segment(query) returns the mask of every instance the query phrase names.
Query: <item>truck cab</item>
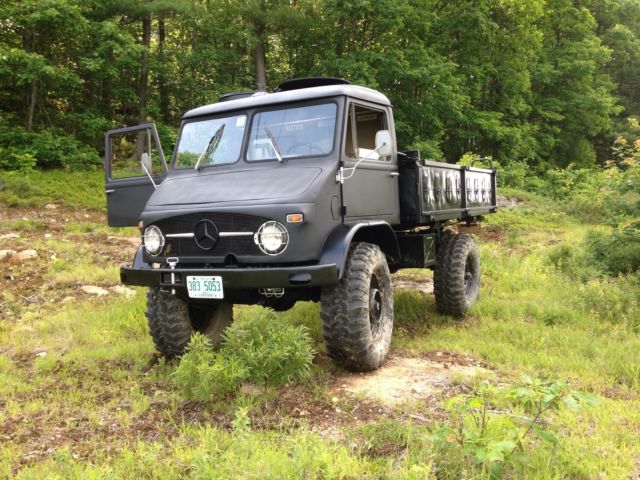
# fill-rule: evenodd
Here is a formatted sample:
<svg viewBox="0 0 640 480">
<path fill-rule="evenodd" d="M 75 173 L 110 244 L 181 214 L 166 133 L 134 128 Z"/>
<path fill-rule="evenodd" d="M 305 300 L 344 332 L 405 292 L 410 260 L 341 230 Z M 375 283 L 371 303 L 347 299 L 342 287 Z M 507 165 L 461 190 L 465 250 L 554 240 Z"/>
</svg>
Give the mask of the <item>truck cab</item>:
<svg viewBox="0 0 640 480">
<path fill-rule="evenodd" d="M 204 331 L 215 344 L 225 326 L 232 321 L 232 303 L 262 304 L 278 310 L 288 309 L 298 300 L 320 301 L 329 354 L 338 363 L 355 371 L 377 368 L 386 356 L 394 319 L 389 273 L 403 267 L 436 268 L 438 247 L 444 245 L 446 222 L 462 220 L 475 225 L 483 214 L 495 211 L 495 171 L 437 164 L 429 169 L 413 154 L 397 151 L 393 114 L 389 99 L 380 92 L 339 79 L 314 78 L 286 81 L 273 93 L 226 94 L 216 103 L 191 110 L 183 116 L 173 156 L 167 163 L 153 123 L 109 131 L 106 135 L 105 162 L 108 221 L 110 226 L 139 226 L 142 242 L 130 266 L 121 267 L 122 283 L 149 287 L 149 325 L 156 347 L 167 356 L 180 355 L 193 331 Z M 368 292 L 361 298 L 348 299 L 356 255 L 369 256 Z M 340 311 L 339 304 L 357 305 L 369 332 L 359 343 L 344 337 L 353 328 L 350 311 Z"/>
</svg>

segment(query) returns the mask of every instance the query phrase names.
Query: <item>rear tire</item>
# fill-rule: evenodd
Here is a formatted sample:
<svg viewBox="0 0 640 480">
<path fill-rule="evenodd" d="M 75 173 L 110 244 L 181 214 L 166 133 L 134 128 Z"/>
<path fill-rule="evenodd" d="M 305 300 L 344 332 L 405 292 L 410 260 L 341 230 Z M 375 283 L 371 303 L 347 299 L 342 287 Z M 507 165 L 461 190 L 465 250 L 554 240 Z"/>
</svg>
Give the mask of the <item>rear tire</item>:
<svg viewBox="0 0 640 480">
<path fill-rule="evenodd" d="M 197 331 L 207 336 L 215 347 L 219 346 L 224 329 L 232 323 L 233 315 L 233 305 L 224 303 L 216 305 L 202 305 L 190 304 L 167 291 L 155 287 L 149 289 L 147 297 L 147 315 L 150 333 L 156 349 L 165 357 L 172 358 L 183 354 L 191 336 Z"/>
<path fill-rule="evenodd" d="M 377 245 L 366 243 L 355 243 L 350 249 L 343 277 L 337 285 L 323 288 L 321 296 L 321 316 L 327 352 L 335 363 L 351 371 L 363 372 L 377 369 L 387 357 L 392 334 L 394 317 L 393 308 L 393 294 L 391 278 L 385 255 Z"/>
<path fill-rule="evenodd" d="M 434 292 L 438 311 L 443 314 L 461 317 L 477 300 L 479 292 L 481 271 L 479 250 L 472 236 L 444 232 L 443 242 L 438 253 L 436 268 L 434 276 Z"/>
</svg>

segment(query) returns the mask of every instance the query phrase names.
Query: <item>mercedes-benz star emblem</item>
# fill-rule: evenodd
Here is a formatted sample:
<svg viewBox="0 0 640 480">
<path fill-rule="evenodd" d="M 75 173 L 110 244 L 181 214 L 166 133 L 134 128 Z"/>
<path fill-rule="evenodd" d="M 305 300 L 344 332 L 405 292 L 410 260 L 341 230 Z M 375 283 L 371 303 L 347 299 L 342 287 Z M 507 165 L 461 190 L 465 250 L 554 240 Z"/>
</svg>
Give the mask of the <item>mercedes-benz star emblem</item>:
<svg viewBox="0 0 640 480">
<path fill-rule="evenodd" d="M 196 225 L 194 235 L 194 240 L 199 247 L 204 250 L 210 250 L 214 248 L 218 241 L 219 235 L 216 225 L 209 219 L 202 220 Z"/>
</svg>

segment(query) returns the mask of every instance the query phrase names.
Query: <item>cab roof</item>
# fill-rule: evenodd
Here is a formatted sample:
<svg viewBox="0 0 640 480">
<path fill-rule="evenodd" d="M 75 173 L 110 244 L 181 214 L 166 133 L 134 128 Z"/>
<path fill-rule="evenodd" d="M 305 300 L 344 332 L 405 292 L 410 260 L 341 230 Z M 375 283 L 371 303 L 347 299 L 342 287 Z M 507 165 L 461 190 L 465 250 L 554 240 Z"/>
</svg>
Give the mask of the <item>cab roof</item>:
<svg viewBox="0 0 640 480">
<path fill-rule="evenodd" d="M 258 93 L 251 96 L 219 102 L 193 109 L 184 114 L 183 119 L 188 119 L 201 116 L 212 115 L 229 111 L 261 107 L 273 105 L 341 96 L 346 96 L 379 104 L 389 106 L 390 102 L 386 96 L 375 90 L 365 87 L 347 84 L 338 84 L 305 88 L 269 93 Z"/>
</svg>

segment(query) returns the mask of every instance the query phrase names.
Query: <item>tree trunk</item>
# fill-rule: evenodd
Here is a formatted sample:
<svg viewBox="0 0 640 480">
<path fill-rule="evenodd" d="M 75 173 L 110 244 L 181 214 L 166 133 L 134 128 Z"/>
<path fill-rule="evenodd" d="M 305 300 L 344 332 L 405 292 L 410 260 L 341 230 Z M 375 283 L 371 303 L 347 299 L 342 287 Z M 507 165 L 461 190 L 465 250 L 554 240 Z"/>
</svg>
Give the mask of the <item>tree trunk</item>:
<svg viewBox="0 0 640 480">
<path fill-rule="evenodd" d="M 158 71 L 159 107 L 162 119 L 165 123 L 169 123 L 170 119 L 169 116 L 169 99 L 166 84 L 165 72 L 164 69 L 166 64 L 166 60 L 164 54 L 164 46 L 166 34 L 165 25 L 165 21 L 163 17 L 158 18 L 158 45 L 160 61 L 161 66 Z"/>
<path fill-rule="evenodd" d="M 265 9 L 265 5 L 264 1 L 260 1 L 258 10 L 253 18 L 253 24 L 256 43 L 253 53 L 255 69 L 255 79 L 257 91 L 266 91 L 266 46 L 264 17 Z"/>
<path fill-rule="evenodd" d="M 31 87 L 29 103 L 26 124 L 26 131 L 32 131 L 34 113 L 36 104 L 37 96 L 37 81 L 33 80 L 31 83 Z"/>
<path fill-rule="evenodd" d="M 142 20 L 142 42 L 144 49 L 140 73 L 139 90 L 139 123 L 146 123 L 146 112 L 148 87 L 149 67 L 149 56 L 151 33 L 151 20 L 150 15 L 145 15 Z"/>
<path fill-rule="evenodd" d="M 27 104 L 26 127 L 27 131 L 32 131 L 34 113 L 37 99 L 37 79 L 34 78 L 30 83 L 25 96 L 27 99 Z M 35 49 L 35 36 L 31 30 L 24 30 L 22 37 L 22 45 L 24 50 L 28 52 L 33 52 Z"/>
<path fill-rule="evenodd" d="M 139 82 L 139 110 L 138 123 L 146 123 L 147 119 L 146 111 L 147 103 L 149 65 L 148 67 L 151 33 L 151 17 L 147 14 L 142 19 L 142 43 L 144 47 Z M 137 136 L 135 154 L 136 160 L 140 159 L 142 154 L 145 150 L 145 131 L 140 131 Z"/>
</svg>

